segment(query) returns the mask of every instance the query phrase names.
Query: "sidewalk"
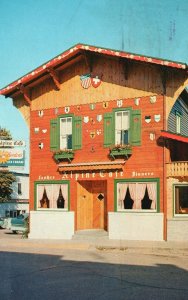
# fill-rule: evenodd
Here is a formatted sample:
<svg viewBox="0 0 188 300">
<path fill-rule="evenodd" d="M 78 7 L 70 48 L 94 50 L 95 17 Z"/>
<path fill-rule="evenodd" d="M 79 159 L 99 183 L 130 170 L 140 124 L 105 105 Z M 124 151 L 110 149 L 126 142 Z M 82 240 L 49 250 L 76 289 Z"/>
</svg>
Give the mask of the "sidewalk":
<svg viewBox="0 0 188 300">
<path fill-rule="evenodd" d="M 0 251 L 15 251 L 22 252 L 31 251 L 43 253 L 50 252 L 60 252 L 64 249 L 83 250 L 112 251 L 123 251 L 126 253 L 138 253 L 158 255 L 179 255 L 188 256 L 188 242 L 158 241 L 139 241 L 117 240 L 109 240 L 108 236 L 103 232 L 97 232 L 92 233 L 88 231 L 86 231 L 75 235 L 72 240 L 51 240 L 23 239 L 20 234 L 16 235 L 5 236 L 1 235 L 0 238 Z"/>
</svg>

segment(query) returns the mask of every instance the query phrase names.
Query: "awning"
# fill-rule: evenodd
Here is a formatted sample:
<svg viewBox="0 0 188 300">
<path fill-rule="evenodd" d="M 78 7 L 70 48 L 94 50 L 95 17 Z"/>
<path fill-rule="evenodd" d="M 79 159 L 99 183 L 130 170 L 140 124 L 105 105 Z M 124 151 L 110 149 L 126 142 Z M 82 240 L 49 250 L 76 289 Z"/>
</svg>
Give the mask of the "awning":
<svg viewBox="0 0 188 300">
<path fill-rule="evenodd" d="M 178 141 L 188 143 L 188 136 L 181 135 L 179 134 L 173 133 L 166 131 L 161 131 L 161 137 L 162 137 L 175 140 Z"/>
<path fill-rule="evenodd" d="M 58 166 L 58 170 L 62 172 L 68 172 L 73 171 L 77 172 L 82 171 L 86 171 L 86 172 L 90 171 L 111 170 L 119 170 L 123 168 L 123 165 L 126 163 L 123 161 L 118 161 L 114 162 L 91 162 L 67 164 L 59 164 Z"/>
</svg>

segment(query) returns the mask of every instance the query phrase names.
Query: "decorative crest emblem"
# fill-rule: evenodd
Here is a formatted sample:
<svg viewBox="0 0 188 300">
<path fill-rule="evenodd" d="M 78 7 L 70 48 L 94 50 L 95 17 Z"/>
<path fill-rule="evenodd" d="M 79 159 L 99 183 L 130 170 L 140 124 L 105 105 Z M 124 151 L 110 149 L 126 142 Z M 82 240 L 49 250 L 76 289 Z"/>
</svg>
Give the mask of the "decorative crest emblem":
<svg viewBox="0 0 188 300">
<path fill-rule="evenodd" d="M 108 108 L 108 102 L 103 102 L 103 108 L 106 108 L 104 109 Z"/>
<path fill-rule="evenodd" d="M 161 115 L 159 113 L 158 115 L 154 115 L 154 118 L 155 122 L 159 122 L 161 119 Z"/>
<path fill-rule="evenodd" d="M 151 121 L 151 116 L 145 116 L 145 121 L 146 123 L 150 123 Z"/>
<path fill-rule="evenodd" d="M 39 148 L 39 149 L 43 149 L 44 148 L 44 144 L 45 143 L 41 142 L 38 144 Z"/>
<path fill-rule="evenodd" d="M 88 116 L 84 116 L 84 123 L 88 123 L 89 121 L 89 117 Z"/>
<path fill-rule="evenodd" d="M 101 76 L 92 74 L 91 77 L 91 83 L 94 88 L 97 88 L 101 83 Z"/>
<path fill-rule="evenodd" d="M 98 130 L 97 131 L 97 135 L 98 135 L 102 134 L 102 130 L 100 129 Z"/>
<path fill-rule="evenodd" d="M 150 140 L 154 141 L 152 140 L 155 140 L 155 133 L 151 133 L 149 134 Z"/>
<path fill-rule="evenodd" d="M 140 98 L 135 98 L 134 102 L 136 106 L 137 105 L 138 106 L 140 102 Z"/>
<path fill-rule="evenodd" d="M 38 111 L 39 118 L 40 116 L 41 118 L 44 114 L 44 111 L 42 110 Z"/>
<path fill-rule="evenodd" d="M 152 104 L 156 102 L 156 96 L 150 96 L 150 103 L 152 103 Z"/>
<path fill-rule="evenodd" d="M 90 136 L 93 140 L 94 139 L 96 135 L 95 131 L 90 131 Z"/>
<path fill-rule="evenodd" d="M 93 110 L 95 109 L 95 104 L 93 103 L 91 104 L 90 105 L 90 109 Z"/>
<path fill-rule="evenodd" d="M 118 107 L 122 107 L 123 103 L 123 100 L 117 100 L 117 105 Z"/>
<path fill-rule="evenodd" d="M 80 78 L 81 82 L 81 86 L 85 89 L 88 89 L 91 85 L 91 74 L 84 74 L 86 75 L 81 75 Z"/>
<path fill-rule="evenodd" d="M 65 107 L 65 113 L 69 113 L 70 111 L 70 107 Z"/>
<path fill-rule="evenodd" d="M 34 132 L 37 133 L 39 132 L 39 128 L 37 127 L 38 128 L 34 128 Z"/>
<path fill-rule="evenodd" d="M 97 115 L 97 121 L 100 122 L 102 121 L 102 115 Z"/>
</svg>

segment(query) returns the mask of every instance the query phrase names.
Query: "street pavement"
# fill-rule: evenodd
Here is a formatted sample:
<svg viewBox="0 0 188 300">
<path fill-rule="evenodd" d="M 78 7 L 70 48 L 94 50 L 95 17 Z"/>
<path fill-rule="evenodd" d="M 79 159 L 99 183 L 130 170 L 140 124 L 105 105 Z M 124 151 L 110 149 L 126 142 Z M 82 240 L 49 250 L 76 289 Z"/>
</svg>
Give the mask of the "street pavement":
<svg viewBox="0 0 188 300">
<path fill-rule="evenodd" d="M 69 241 L 55 240 L 37 240 L 23 239 L 21 234 L 15 235 L 8 231 L 4 230 L 0 230 L 0 266 L 1 273 L 0 289 L 0 300 L 24 300 L 28 299 L 34 300 L 43 299 L 47 300 L 60 299 L 70 300 L 74 299 L 79 300 L 105 300 L 148 299 L 181 300 L 188 299 L 188 243 L 163 242 L 116 241 L 109 241 L 107 236 L 96 232 L 93 236 L 87 232 L 75 236 L 73 240 Z"/>
</svg>

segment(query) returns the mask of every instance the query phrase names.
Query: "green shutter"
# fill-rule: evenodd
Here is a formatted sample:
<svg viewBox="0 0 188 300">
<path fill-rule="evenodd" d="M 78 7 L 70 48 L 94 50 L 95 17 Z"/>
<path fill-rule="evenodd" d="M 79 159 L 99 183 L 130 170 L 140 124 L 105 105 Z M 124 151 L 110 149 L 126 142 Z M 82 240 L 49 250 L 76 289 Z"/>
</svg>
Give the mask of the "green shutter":
<svg viewBox="0 0 188 300">
<path fill-rule="evenodd" d="M 108 147 L 112 145 L 113 143 L 114 145 L 114 128 L 113 113 L 105 113 L 104 116 L 104 147 Z"/>
<path fill-rule="evenodd" d="M 50 122 L 50 150 L 55 151 L 59 150 L 60 136 L 59 132 L 58 119 L 52 119 Z"/>
<path fill-rule="evenodd" d="M 131 143 L 133 146 L 136 145 L 141 145 L 141 114 L 140 110 L 133 110 L 131 113 Z"/>
<path fill-rule="evenodd" d="M 73 149 L 81 149 L 82 147 L 82 118 L 79 116 L 77 116 L 72 118 L 73 122 Z"/>
</svg>

